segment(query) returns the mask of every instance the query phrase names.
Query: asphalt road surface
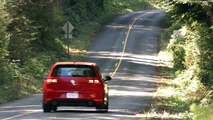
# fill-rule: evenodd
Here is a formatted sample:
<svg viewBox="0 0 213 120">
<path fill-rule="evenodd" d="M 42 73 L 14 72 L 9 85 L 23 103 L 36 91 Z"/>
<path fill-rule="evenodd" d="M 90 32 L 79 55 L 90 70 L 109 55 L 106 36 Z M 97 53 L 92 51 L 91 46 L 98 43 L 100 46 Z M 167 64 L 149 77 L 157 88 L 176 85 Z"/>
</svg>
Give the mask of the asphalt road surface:
<svg viewBox="0 0 213 120">
<path fill-rule="evenodd" d="M 110 97 L 109 102 L 109 113 L 97 113 L 94 108 L 70 107 L 59 107 L 57 112 L 51 113 L 42 113 L 42 99 L 41 94 L 37 94 L 15 101 L 6 104 L 0 105 L 0 119 L 5 120 L 58 120 L 83 119 L 87 120 L 90 119 L 94 120 L 99 119 L 138 119 L 142 118 L 141 113 L 151 106 L 157 87 L 156 85 L 158 80 L 158 73 L 157 69 L 159 65 L 157 55 L 159 47 L 159 37 L 162 30 L 160 24 L 165 14 L 164 12 L 156 10 L 151 10 L 145 11 L 136 12 L 121 16 L 114 19 L 105 26 L 99 34 L 97 34 L 96 38 L 90 48 L 85 61 L 96 62 L 102 70 L 103 75 L 110 75 L 114 78 L 109 84 L 109 93 Z"/>
</svg>

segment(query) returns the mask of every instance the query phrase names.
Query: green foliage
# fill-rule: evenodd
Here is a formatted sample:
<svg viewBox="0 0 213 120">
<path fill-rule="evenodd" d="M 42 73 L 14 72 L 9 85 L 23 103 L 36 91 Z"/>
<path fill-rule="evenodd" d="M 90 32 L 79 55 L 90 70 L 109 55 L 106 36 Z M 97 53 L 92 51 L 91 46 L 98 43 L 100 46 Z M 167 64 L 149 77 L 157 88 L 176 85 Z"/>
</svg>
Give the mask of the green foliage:
<svg viewBox="0 0 213 120">
<path fill-rule="evenodd" d="M 40 0 L 35 1 L 29 0 L 22 1 L 18 0 L 11 1 L 7 1 L 4 7 L 1 2 L 0 4 L 2 9 L 0 9 L 0 13 L 3 13 L 0 17 L 0 27 L 1 25 L 0 33 L 1 31 L 0 38 L 1 45 L 0 52 L 0 63 L 1 67 L 0 71 L 1 81 L 0 90 L 5 92 L 0 93 L 1 96 L 0 103 L 6 102 L 15 99 L 22 97 L 29 94 L 38 92 L 41 90 L 42 80 L 44 74 L 43 70 L 47 68 L 56 61 L 60 61 L 64 58 L 62 57 L 59 59 L 54 58 L 55 56 L 65 52 L 62 43 L 59 39 L 62 35 L 61 30 L 61 23 L 64 18 L 56 11 L 51 9 L 52 2 Z M 43 7 L 40 3 L 43 3 Z M 45 7 L 49 5 L 51 7 Z"/>
<path fill-rule="evenodd" d="M 207 86 L 211 87 L 212 90 L 213 88 L 213 66 L 213 60 L 212 62 L 213 56 L 213 45 L 212 47 L 213 41 L 212 42 L 213 36 L 213 31 L 206 26 L 200 26 L 198 29 L 197 27 L 200 37 L 199 41 L 197 41 L 198 43 L 200 53 L 199 64 L 200 71 L 199 76 L 202 82 Z"/>
<path fill-rule="evenodd" d="M 153 8 L 153 6 L 148 2 L 150 1 L 144 0 L 133 0 L 135 1 L 129 0 L 108 0 L 108 2 L 107 6 L 108 10 L 115 11 L 120 11 L 121 14 L 130 13 L 128 12 L 141 10 Z"/>
<path fill-rule="evenodd" d="M 184 48 L 185 44 L 185 39 L 183 37 L 179 36 L 177 38 L 173 38 L 173 40 L 170 46 L 169 47 L 169 48 L 172 52 L 173 56 L 173 65 L 174 63 L 173 68 L 177 71 L 181 71 L 185 69 L 184 63 L 185 59 L 185 52 Z"/>
<path fill-rule="evenodd" d="M 190 110 L 195 113 L 194 114 L 194 115 L 192 119 L 195 120 L 211 120 L 213 118 L 213 114 L 211 113 L 213 113 L 213 109 L 211 108 L 213 108 L 213 104 L 211 104 L 207 106 L 208 105 L 203 106 L 199 106 L 195 104 L 193 104 L 190 106 Z"/>
<path fill-rule="evenodd" d="M 29 46 L 30 42 L 32 39 L 31 33 L 30 33 L 26 31 L 33 30 L 31 27 L 31 21 L 26 16 L 24 13 L 24 11 L 29 11 L 26 9 L 24 9 L 25 4 L 28 4 L 28 1 L 24 2 L 25 1 L 20 2 L 22 1 L 13 0 L 15 1 L 8 2 L 7 11 L 9 13 L 9 17 L 12 18 L 12 19 L 7 29 L 10 34 L 11 32 L 11 35 L 8 48 L 9 52 L 9 58 L 12 60 L 19 60 L 21 64 L 22 63 L 30 56 L 27 55 L 29 55 L 28 51 L 30 51 Z M 22 55 L 25 54 L 25 56 Z"/>
<path fill-rule="evenodd" d="M 75 26 L 75 30 L 74 33 L 75 35 L 82 30 L 79 30 L 79 26 L 80 27 L 85 24 L 92 21 L 96 21 L 97 18 L 98 20 L 98 16 L 102 13 L 104 9 L 104 5 L 103 0 L 79 0 L 73 1 L 67 0 L 63 0 L 63 12 L 67 19 L 68 20 Z"/>
<path fill-rule="evenodd" d="M 212 87 L 213 81 L 212 83 L 213 77 L 213 70 L 211 66 L 213 66 L 212 60 L 213 58 L 212 54 L 213 48 L 212 44 L 213 34 L 213 30 L 211 29 L 213 21 L 212 20 L 213 15 L 211 10 L 213 7 L 211 4 L 206 4 L 212 2 L 209 0 L 205 1 L 207 2 L 194 1 L 192 2 L 191 0 L 183 1 L 179 0 L 179 1 L 168 0 L 167 3 L 172 4 L 172 8 L 170 8 L 170 13 L 174 15 L 172 17 L 178 21 L 184 26 L 186 26 L 188 30 L 187 33 L 184 38 L 186 42 L 184 49 L 184 51 L 182 50 L 179 51 L 185 52 L 186 56 L 183 61 L 183 59 L 183 57 L 177 57 L 174 59 L 180 59 L 177 61 L 182 61 L 184 62 L 184 66 L 187 68 L 196 64 L 198 73 L 197 74 L 198 77 L 202 82 L 204 84 L 208 87 Z M 182 68 L 182 66 L 179 67 Z"/>
<path fill-rule="evenodd" d="M 212 111 L 212 97 L 206 97 L 204 96 L 208 93 L 205 92 L 213 89 L 213 61 L 212 63 L 213 56 L 213 45 L 212 47 L 213 41 L 213 32 L 212 25 L 213 23 L 212 0 L 201 1 L 197 0 L 160 0 L 154 2 L 158 4 L 158 6 L 163 5 L 162 7 L 168 11 L 171 18 L 173 24 L 171 28 L 168 28 L 172 31 L 167 31 L 166 34 L 171 35 L 170 43 L 168 47 L 173 57 L 173 61 L 174 67 L 175 72 L 172 74 L 176 74 L 176 78 L 171 82 L 177 83 L 177 86 L 173 89 L 180 91 L 185 94 L 179 97 L 185 98 L 191 101 L 191 103 L 195 103 L 200 104 L 191 112 L 195 113 L 193 119 L 203 119 L 205 115 L 207 119 L 213 118 L 211 115 Z M 172 29 L 177 23 L 181 25 L 181 29 Z M 204 97 L 205 97 L 206 101 L 211 101 L 206 104 L 202 106 L 202 101 Z M 164 34 L 162 41 L 165 42 L 163 40 L 167 41 L 168 37 Z M 183 108 L 188 111 L 189 106 L 188 104 Z M 184 31 L 186 34 L 179 34 L 178 31 Z"/>
<path fill-rule="evenodd" d="M 20 95 L 21 95 L 19 90 L 21 90 L 20 81 L 21 79 L 22 81 L 22 77 L 18 69 L 18 66 L 14 64 L 10 63 L 7 61 L 1 61 L 1 64 L 3 69 L 0 70 L 1 80 L 0 90 L 5 92 L 1 92 L 0 95 L 3 97 L 0 100 L 0 102 L 5 102 L 11 99 L 16 99 L 20 97 Z"/>
<path fill-rule="evenodd" d="M 7 14 L 4 10 L 3 4 L 0 2 L 0 15 L 1 13 L 0 20 L 0 29 L 1 27 L 0 32 L 0 59 L 3 59 L 8 53 L 7 48 L 9 37 L 9 35 L 6 31 L 6 27 L 8 23 Z"/>
<path fill-rule="evenodd" d="M 165 105 L 167 106 L 166 109 L 168 111 L 171 113 L 178 113 L 185 112 L 187 107 L 191 104 L 190 101 L 189 101 L 182 99 L 180 98 L 182 97 L 175 95 L 177 96 L 173 95 L 175 96 L 171 96 L 165 99 L 161 99 L 161 102 Z"/>
<path fill-rule="evenodd" d="M 6 83 L 7 77 L 8 79 L 7 73 L 11 71 L 8 70 L 8 67 L 10 70 L 9 64 L 8 66 L 8 62 L 9 61 L 5 60 L 5 58 L 8 54 L 7 46 L 8 46 L 9 39 L 9 35 L 6 31 L 6 27 L 8 23 L 8 19 L 9 20 L 7 17 L 8 15 L 4 10 L 3 2 L 2 4 L 0 1 L 0 9 L 1 7 L 0 12 L 1 16 L 0 17 L 0 29 L 1 27 L 0 32 L 0 67 L 1 65 L 0 74 L 1 78 L 0 79 L 1 84 L 4 85 Z"/>
<path fill-rule="evenodd" d="M 129 12 L 137 10 L 146 9 L 150 8 L 151 6 L 149 3 L 144 0 L 138 0 L 134 1 L 130 0 L 71 0 L 73 1 L 67 0 L 63 0 L 63 6 L 64 6 L 62 10 L 63 10 L 64 14 L 66 17 L 75 27 L 74 35 L 77 36 L 81 31 L 80 27 L 81 27 L 90 22 L 95 21 L 99 24 L 105 23 L 106 19 L 99 19 L 102 18 L 111 17 L 115 15 Z"/>
</svg>

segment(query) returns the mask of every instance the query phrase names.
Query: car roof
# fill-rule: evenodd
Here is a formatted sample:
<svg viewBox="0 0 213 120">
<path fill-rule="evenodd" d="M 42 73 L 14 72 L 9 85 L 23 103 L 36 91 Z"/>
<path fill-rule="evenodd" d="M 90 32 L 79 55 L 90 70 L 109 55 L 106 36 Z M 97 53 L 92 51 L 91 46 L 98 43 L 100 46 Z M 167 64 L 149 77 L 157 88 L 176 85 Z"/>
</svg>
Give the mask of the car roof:
<svg viewBox="0 0 213 120">
<path fill-rule="evenodd" d="M 85 65 L 92 66 L 96 66 L 96 63 L 88 62 L 57 62 L 53 65 L 55 66 L 60 65 Z"/>
</svg>

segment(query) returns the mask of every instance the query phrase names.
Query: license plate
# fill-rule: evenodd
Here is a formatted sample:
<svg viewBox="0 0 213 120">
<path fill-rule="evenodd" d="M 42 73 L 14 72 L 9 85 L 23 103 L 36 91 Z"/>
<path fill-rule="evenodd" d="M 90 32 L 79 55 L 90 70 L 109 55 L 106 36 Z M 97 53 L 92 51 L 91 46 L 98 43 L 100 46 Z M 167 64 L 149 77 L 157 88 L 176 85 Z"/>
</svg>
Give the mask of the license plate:
<svg viewBox="0 0 213 120">
<path fill-rule="evenodd" d="M 78 93 L 67 93 L 66 96 L 66 98 L 78 98 Z"/>
</svg>

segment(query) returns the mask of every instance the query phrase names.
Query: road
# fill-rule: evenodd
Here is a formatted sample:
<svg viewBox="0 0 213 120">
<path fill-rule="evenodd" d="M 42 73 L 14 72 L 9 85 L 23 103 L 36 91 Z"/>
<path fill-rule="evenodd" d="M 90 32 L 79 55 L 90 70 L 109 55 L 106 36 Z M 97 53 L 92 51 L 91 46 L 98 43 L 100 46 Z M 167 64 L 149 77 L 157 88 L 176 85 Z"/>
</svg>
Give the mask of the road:
<svg viewBox="0 0 213 120">
<path fill-rule="evenodd" d="M 18 100 L 6 104 L 0 105 L 0 119 L 5 120 L 54 120 L 84 119 L 86 120 L 91 119 L 93 120 L 98 119 L 137 119 L 142 118 L 141 113 L 151 106 L 157 87 L 158 75 L 158 71 L 157 69 L 159 65 L 158 61 L 159 37 L 162 30 L 160 23 L 166 13 L 156 10 L 145 11 L 135 12 L 115 18 L 104 27 L 96 37 L 88 52 L 88 54 L 84 61 L 96 62 L 100 67 L 104 75 L 110 75 L 114 78 L 109 84 L 110 93 L 109 106 L 109 113 L 97 113 L 94 108 L 68 107 L 59 107 L 59 111 L 52 113 L 43 113 L 41 107 L 42 99 L 41 94 L 37 94 Z"/>
</svg>

